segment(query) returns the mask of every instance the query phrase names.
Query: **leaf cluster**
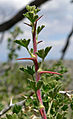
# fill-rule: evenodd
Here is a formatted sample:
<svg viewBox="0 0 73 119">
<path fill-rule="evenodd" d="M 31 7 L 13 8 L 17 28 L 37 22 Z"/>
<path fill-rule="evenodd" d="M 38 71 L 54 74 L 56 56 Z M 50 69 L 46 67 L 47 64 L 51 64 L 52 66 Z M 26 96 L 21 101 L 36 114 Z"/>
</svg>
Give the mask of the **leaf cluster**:
<svg viewBox="0 0 73 119">
<path fill-rule="evenodd" d="M 35 7 L 37 6 L 31 6 L 27 5 L 26 9 L 29 11 L 25 14 L 23 15 L 28 18 L 32 24 L 38 19 L 38 15 L 36 14 L 41 10 Z"/>
<path fill-rule="evenodd" d="M 51 47 L 47 47 L 44 49 L 38 50 L 38 52 L 36 52 L 37 55 L 44 60 L 48 53 L 51 49 L 53 47 L 49 46 Z"/>
<path fill-rule="evenodd" d="M 23 39 L 19 40 L 15 40 L 14 42 L 26 48 L 28 48 L 29 42 L 30 44 L 30 39 L 26 40 L 26 39 L 21 40 Z"/>
</svg>

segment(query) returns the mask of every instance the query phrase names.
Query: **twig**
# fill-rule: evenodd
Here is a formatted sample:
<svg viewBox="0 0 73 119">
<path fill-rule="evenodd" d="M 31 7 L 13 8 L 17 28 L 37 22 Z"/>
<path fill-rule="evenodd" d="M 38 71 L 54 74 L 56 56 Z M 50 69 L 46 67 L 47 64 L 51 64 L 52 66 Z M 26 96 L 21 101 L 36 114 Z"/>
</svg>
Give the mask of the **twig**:
<svg viewBox="0 0 73 119">
<path fill-rule="evenodd" d="M 72 98 L 73 94 L 71 94 L 73 91 L 73 90 L 69 90 L 71 91 L 59 91 L 60 94 L 64 94 L 65 95 L 70 99 Z"/>
<path fill-rule="evenodd" d="M 19 106 L 25 106 L 25 102 L 26 100 L 27 99 L 31 97 L 34 93 L 35 92 L 31 92 L 31 93 L 28 97 L 27 96 L 25 100 L 23 100 L 14 104 L 12 104 L 12 99 L 11 97 L 10 104 L 10 105 L 5 107 L 0 113 L 0 117 L 1 116 L 11 109 L 13 107 L 16 105 Z"/>
<path fill-rule="evenodd" d="M 60 59 L 62 59 L 63 60 L 66 52 L 69 46 L 71 38 L 73 34 L 73 26 L 70 32 L 67 37 L 66 43 L 63 49 L 62 50 L 62 55 Z"/>
<path fill-rule="evenodd" d="M 3 109 L 0 113 L 0 117 L 1 116 L 11 109 L 13 107 L 16 105 L 21 106 L 25 105 L 25 100 L 18 102 L 14 104 L 11 104 Z"/>
<path fill-rule="evenodd" d="M 0 25 L 0 32 L 4 32 L 4 31 L 8 30 L 13 26 L 24 18 L 23 13 L 24 15 L 27 11 L 25 6 L 24 8 L 23 8 L 14 16 L 10 19 L 1 24 Z M 52 1 L 50 0 L 35 0 L 33 1 L 28 5 L 32 6 L 35 5 L 36 7 L 40 6 L 46 2 Z"/>
</svg>

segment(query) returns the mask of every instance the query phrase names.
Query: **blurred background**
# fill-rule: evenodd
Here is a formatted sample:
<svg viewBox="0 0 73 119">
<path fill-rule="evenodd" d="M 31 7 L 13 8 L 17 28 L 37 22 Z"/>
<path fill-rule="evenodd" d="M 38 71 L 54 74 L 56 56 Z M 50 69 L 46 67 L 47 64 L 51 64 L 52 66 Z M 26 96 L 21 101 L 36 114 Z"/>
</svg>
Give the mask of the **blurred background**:
<svg viewBox="0 0 73 119">
<path fill-rule="evenodd" d="M 34 4 L 40 8 L 41 10 L 39 13 L 40 17 L 42 14 L 43 16 L 40 20 L 38 24 L 44 24 L 45 26 L 45 27 L 42 32 L 41 32 L 39 36 L 39 40 L 43 40 L 43 41 L 39 46 L 38 44 L 38 49 L 43 48 L 42 46 L 46 47 L 47 46 L 53 46 L 53 47 L 48 56 L 47 55 L 47 59 L 53 59 L 51 60 L 60 59 L 66 59 L 73 60 L 73 54 L 72 56 L 73 46 L 73 36 L 72 38 L 73 30 L 72 28 L 73 24 L 73 5 L 71 0 L 44 0 L 38 1 L 40 0 L 35 0 L 35 2 L 32 0 L 0 0 L 0 63 L 8 61 L 8 55 L 10 51 L 9 52 L 8 45 L 8 38 L 10 38 L 12 37 L 10 32 L 13 32 L 16 26 L 20 27 L 21 31 L 23 31 L 23 33 L 19 33 L 14 39 L 14 40 L 16 39 L 27 38 L 25 39 L 32 37 L 31 34 L 31 29 L 24 24 L 24 22 L 27 22 L 27 19 L 23 18 L 23 15 L 22 15 L 25 11 L 25 6 L 28 4 Z M 25 49 L 23 48 L 22 47 L 20 51 L 16 51 L 19 57 L 29 57 L 29 56 Z M 32 47 L 31 43 L 30 46 L 31 47 Z"/>
</svg>

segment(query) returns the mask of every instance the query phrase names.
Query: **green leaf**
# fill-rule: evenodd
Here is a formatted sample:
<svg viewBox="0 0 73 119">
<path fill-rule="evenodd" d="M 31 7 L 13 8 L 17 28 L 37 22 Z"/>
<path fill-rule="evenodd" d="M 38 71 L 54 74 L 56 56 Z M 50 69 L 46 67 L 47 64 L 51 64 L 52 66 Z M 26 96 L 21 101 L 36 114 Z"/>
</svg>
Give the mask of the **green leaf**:
<svg viewBox="0 0 73 119">
<path fill-rule="evenodd" d="M 8 42 L 10 43 L 11 42 L 11 38 L 8 38 Z"/>
<path fill-rule="evenodd" d="M 32 11 L 34 11 L 35 14 L 41 10 L 38 8 L 37 9 L 35 5 L 31 6 L 27 5 L 26 8 L 29 12 Z"/>
<path fill-rule="evenodd" d="M 0 105 L 0 112 L 4 107 L 4 106 L 1 102 Z"/>
<path fill-rule="evenodd" d="M 19 69 L 22 71 L 25 72 L 25 69 L 23 67 Z"/>
<path fill-rule="evenodd" d="M 29 87 L 34 90 L 36 91 L 36 82 L 30 79 L 26 79 L 28 80 Z"/>
<path fill-rule="evenodd" d="M 35 4 L 34 6 L 31 6 L 27 5 L 26 8 L 28 11 L 27 13 L 23 14 L 25 17 L 29 19 L 31 23 L 33 23 L 39 18 L 37 14 L 37 12 L 41 11 L 37 8 L 36 8 Z"/>
<path fill-rule="evenodd" d="M 27 12 L 27 13 L 23 15 L 27 18 L 33 23 L 38 19 L 38 15 L 35 14 L 35 16 L 33 11 L 32 10 L 31 12 Z"/>
<path fill-rule="evenodd" d="M 27 68 L 23 68 L 23 67 L 19 69 L 24 72 L 28 72 L 28 74 L 33 75 L 35 72 L 34 66 L 27 66 Z"/>
<path fill-rule="evenodd" d="M 70 106 L 73 111 L 73 103 L 72 101 Z"/>
<path fill-rule="evenodd" d="M 31 48 L 30 51 L 33 55 L 33 48 Z"/>
<path fill-rule="evenodd" d="M 38 19 L 38 15 L 35 15 L 33 19 L 33 23 Z"/>
<path fill-rule="evenodd" d="M 7 119 L 13 119 L 12 116 L 13 115 L 7 114 L 6 115 Z"/>
<path fill-rule="evenodd" d="M 34 10 L 35 14 L 39 12 L 41 10 L 38 8 Z"/>
<path fill-rule="evenodd" d="M 43 24 L 42 26 L 38 26 L 37 30 L 37 34 L 39 34 L 41 30 L 45 27 Z"/>
<path fill-rule="evenodd" d="M 43 84 L 43 81 L 39 80 L 37 84 L 37 90 L 40 89 Z"/>
<path fill-rule="evenodd" d="M 21 40 L 23 39 L 19 40 L 15 40 L 14 42 L 26 48 L 27 48 L 30 42 L 30 39 L 26 40 L 26 39 Z"/>
<path fill-rule="evenodd" d="M 48 47 L 46 47 L 45 52 L 45 56 L 44 56 L 45 58 L 50 50 L 51 50 L 52 46 Z"/>
<path fill-rule="evenodd" d="M 28 11 L 34 11 L 36 7 L 35 5 L 31 6 L 27 5 L 26 8 Z"/>
<path fill-rule="evenodd" d="M 42 50 L 37 50 L 39 51 L 35 53 L 41 58 L 44 59 L 44 49 L 40 49 Z"/>
<path fill-rule="evenodd" d="M 32 22 L 33 21 L 34 13 L 32 12 L 28 12 L 27 14 L 26 12 L 26 17 Z"/>
<path fill-rule="evenodd" d="M 19 119 L 17 115 L 16 114 L 10 115 L 11 114 L 6 114 L 7 119 Z"/>
<path fill-rule="evenodd" d="M 36 72 L 34 70 L 33 67 L 29 66 L 27 66 L 27 67 L 27 72 L 32 75 Z"/>
<path fill-rule="evenodd" d="M 61 114 L 59 113 L 58 112 L 56 119 L 63 119 Z"/>
<path fill-rule="evenodd" d="M 61 109 L 64 111 L 66 111 L 68 109 L 68 105 L 64 105 Z"/>
<path fill-rule="evenodd" d="M 16 104 L 13 108 L 13 113 L 16 113 L 17 114 L 21 111 L 22 107 L 17 105 Z"/>
<path fill-rule="evenodd" d="M 52 47 L 50 46 L 51 47 L 46 47 L 45 49 L 37 50 L 39 51 L 35 53 L 40 57 L 40 58 L 45 59 L 45 58 Z"/>
</svg>

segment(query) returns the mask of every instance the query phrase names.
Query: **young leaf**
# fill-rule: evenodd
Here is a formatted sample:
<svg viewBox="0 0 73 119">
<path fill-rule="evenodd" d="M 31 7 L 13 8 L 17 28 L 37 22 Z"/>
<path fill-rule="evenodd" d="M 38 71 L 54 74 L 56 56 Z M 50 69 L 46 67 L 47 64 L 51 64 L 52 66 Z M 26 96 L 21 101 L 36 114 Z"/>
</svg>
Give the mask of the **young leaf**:
<svg viewBox="0 0 73 119">
<path fill-rule="evenodd" d="M 29 19 L 29 22 L 30 20 L 32 24 L 33 23 L 39 18 L 38 15 L 34 14 L 34 11 L 30 11 L 32 12 L 26 12 L 28 13 L 24 14 L 25 17 Z"/>
<path fill-rule="evenodd" d="M 39 18 L 38 15 L 35 15 L 33 21 L 33 23 Z"/>
<path fill-rule="evenodd" d="M 26 8 L 28 11 L 34 11 L 36 8 L 35 4 L 34 6 L 31 6 L 27 5 Z"/>
<path fill-rule="evenodd" d="M 42 50 L 37 50 L 39 51 L 35 53 L 41 58 L 44 59 L 44 49 L 40 49 Z"/>
<path fill-rule="evenodd" d="M 52 47 L 51 45 L 50 47 L 46 47 L 45 52 L 45 56 L 44 56 L 45 58 Z"/>
<path fill-rule="evenodd" d="M 22 14 L 27 18 L 28 18 L 31 23 L 34 23 L 39 17 L 37 14 L 37 12 L 41 11 L 37 8 L 36 8 L 35 4 L 34 6 L 31 6 L 27 5 L 26 8 L 28 11 L 26 14 Z"/>
<path fill-rule="evenodd" d="M 37 8 L 36 7 L 35 5 L 31 6 L 27 5 L 26 8 L 29 12 L 32 11 L 34 11 L 35 14 L 41 10 Z"/>
<path fill-rule="evenodd" d="M 26 48 L 27 48 L 30 42 L 30 39 L 27 40 L 25 39 L 21 40 L 15 40 L 14 42 Z"/>
<path fill-rule="evenodd" d="M 32 23 L 33 16 L 34 16 L 33 12 L 28 12 L 23 16 L 26 16 Z"/>
<path fill-rule="evenodd" d="M 45 58 L 52 47 L 50 46 L 51 47 L 46 47 L 44 51 L 44 49 L 38 50 L 39 51 L 35 53 L 40 57 L 40 58 L 45 59 Z"/>
<path fill-rule="evenodd" d="M 37 31 L 37 33 L 38 35 L 45 26 L 43 24 L 42 26 L 38 26 Z"/>
<path fill-rule="evenodd" d="M 41 10 L 38 8 L 34 10 L 35 14 L 39 12 Z"/>
</svg>

